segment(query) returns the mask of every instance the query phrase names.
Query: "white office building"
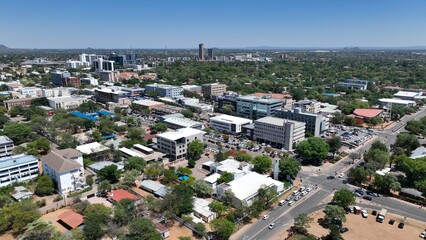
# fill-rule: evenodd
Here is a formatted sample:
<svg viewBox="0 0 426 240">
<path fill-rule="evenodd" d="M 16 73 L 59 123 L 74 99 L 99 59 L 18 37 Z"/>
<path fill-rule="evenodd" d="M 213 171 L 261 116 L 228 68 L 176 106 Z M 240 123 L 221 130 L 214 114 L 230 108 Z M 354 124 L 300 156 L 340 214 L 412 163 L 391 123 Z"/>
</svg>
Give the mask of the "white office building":
<svg viewBox="0 0 426 240">
<path fill-rule="evenodd" d="M 93 67 L 94 65 L 95 72 L 99 73 L 103 71 L 114 71 L 114 61 L 106 60 L 102 58 L 98 58 L 98 59 L 93 61 Z"/>
<path fill-rule="evenodd" d="M 159 84 L 155 83 L 156 84 L 150 84 L 145 86 L 145 94 L 149 94 L 151 92 L 158 92 L 158 96 L 163 97 L 167 97 L 172 99 L 181 98 L 183 97 L 183 88 L 180 86 L 175 86 L 163 84 Z"/>
<path fill-rule="evenodd" d="M 405 100 L 394 98 L 383 98 L 378 101 L 384 106 L 389 107 L 394 106 L 409 107 L 416 106 L 416 102 L 411 100 Z"/>
<path fill-rule="evenodd" d="M 49 98 L 50 97 L 54 97 L 69 96 L 70 94 L 71 89 L 67 88 L 59 87 L 60 88 L 55 88 L 43 89 L 41 90 L 42 96 L 43 97 Z"/>
<path fill-rule="evenodd" d="M 38 165 L 38 161 L 36 157 L 31 155 L 20 154 L 18 155 L 8 156 L 0 158 L 0 188 L 16 182 L 20 182 L 29 180 L 37 177 L 39 172 Z"/>
<path fill-rule="evenodd" d="M 25 97 L 38 97 L 42 95 L 42 93 L 41 88 L 31 87 L 26 87 L 18 90 L 19 93 Z"/>
<path fill-rule="evenodd" d="M 183 117 L 170 117 L 166 119 L 162 122 L 166 123 L 169 128 L 173 129 L 188 128 L 192 128 L 201 130 L 205 128 L 204 127 L 203 123 L 191 120 L 191 119 Z"/>
<path fill-rule="evenodd" d="M 177 130 L 173 132 L 168 132 L 162 133 L 157 135 L 157 140 L 158 150 L 163 153 L 167 154 L 171 161 L 186 158 L 187 154 L 187 148 L 189 143 L 195 140 L 199 140 L 199 141 L 203 142 L 203 136 L 205 132 L 196 129 L 190 128 L 183 128 Z"/>
<path fill-rule="evenodd" d="M 285 119 L 273 117 L 265 117 L 260 119 L 259 119 L 254 122 L 254 140 L 260 143 L 264 143 L 272 146 L 279 149 L 283 148 L 287 150 L 293 150 L 297 144 L 305 139 L 305 129 L 306 123 Z"/>
<path fill-rule="evenodd" d="M 54 109 L 66 109 L 66 110 L 78 108 L 81 104 L 86 102 L 89 101 L 90 96 L 78 96 L 74 95 L 72 96 L 67 96 L 55 97 L 47 98 L 49 103 L 49 106 Z"/>
<path fill-rule="evenodd" d="M 253 123 L 252 122 L 252 120 L 244 118 L 227 115 L 218 115 L 220 116 L 211 117 L 209 123 L 211 128 L 215 129 L 219 131 L 235 135 L 241 133 L 242 129 L 242 126 Z"/>
<path fill-rule="evenodd" d="M 68 148 L 69 149 L 57 150 L 52 151 L 46 155 L 42 156 L 40 159 L 42 163 L 43 173 L 49 176 L 56 182 L 57 186 L 57 191 L 61 194 L 81 190 L 86 185 L 85 182 L 83 162 L 83 157 L 82 153 L 74 149 Z"/>
<path fill-rule="evenodd" d="M 223 195 L 226 191 L 230 191 L 234 193 L 234 198 L 232 204 L 235 208 L 242 205 L 251 206 L 257 198 L 258 194 L 258 190 L 263 187 L 266 188 L 271 188 L 278 194 L 284 191 L 284 183 L 273 179 L 266 175 L 262 175 L 255 172 L 250 172 L 242 177 L 232 181 L 228 183 L 223 183 L 217 186 L 217 192 L 219 196 Z"/>
<path fill-rule="evenodd" d="M 12 155 L 14 147 L 14 143 L 13 142 L 9 137 L 5 136 L 0 136 L 0 157 L 8 156 Z"/>
</svg>

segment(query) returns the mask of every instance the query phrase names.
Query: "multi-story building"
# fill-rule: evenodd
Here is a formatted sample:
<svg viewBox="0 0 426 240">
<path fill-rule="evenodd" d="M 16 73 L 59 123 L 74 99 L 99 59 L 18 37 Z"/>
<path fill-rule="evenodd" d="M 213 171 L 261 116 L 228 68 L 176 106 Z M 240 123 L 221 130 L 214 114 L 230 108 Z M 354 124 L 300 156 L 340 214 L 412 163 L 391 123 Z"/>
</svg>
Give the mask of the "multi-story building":
<svg viewBox="0 0 426 240">
<path fill-rule="evenodd" d="M 380 104 L 386 107 L 398 106 L 405 107 L 409 107 L 416 106 L 416 102 L 411 100 L 405 100 L 394 98 L 383 98 L 379 99 Z"/>
<path fill-rule="evenodd" d="M 220 116 L 211 117 L 209 123 L 210 127 L 219 131 L 235 135 L 241 133 L 243 125 L 252 124 L 252 120 L 228 115 L 218 115 Z"/>
<path fill-rule="evenodd" d="M 100 55 L 92 54 L 87 54 L 83 53 L 79 55 L 79 58 L 81 62 L 86 63 L 89 65 L 93 64 L 93 60 L 94 61 L 101 57 Z"/>
<path fill-rule="evenodd" d="M 226 92 L 227 86 L 226 84 L 214 83 L 210 84 L 203 84 L 202 87 L 202 92 L 203 96 L 207 97 L 218 96 L 222 96 Z"/>
<path fill-rule="evenodd" d="M 218 103 L 218 111 L 222 113 L 223 107 L 228 105 L 233 107 L 235 111 L 237 108 L 237 97 L 241 96 L 240 95 L 236 93 L 226 93 L 222 96 L 215 97 Z"/>
<path fill-rule="evenodd" d="M 303 112 L 318 113 L 320 112 L 321 108 L 321 102 L 319 102 L 315 100 L 302 100 L 300 101 L 294 102 L 294 108 L 301 108 Z"/>
<path fill-rule="evenodd" d="M 72 96 L 65 96 L 48 98 L 49 106 L 54 109 L 64 109 L 69 110 L 78 108 L 81 104 L 87 102 L 90 97 L 88 96 L 78 96 L 74 95 Z"/>
<path fill-rule="evenodd" d="M 82 152 L 69 148 L 67 149 L 59 150 L 55 150 L 41 157 L 43 173 L 49 176 L 56 182 L 57 186 L 57 191 L 61 194 L 74 191 L 81 190 L 86 185 L 85 182 L 83 162 Z"/>
<path fill-rule="evenodd" d="M 99 73 L 100 77 L 100 81 L 107 82 L 116 82 L 118 78 L 118 73 L 115 71 L 100 71 Z"/>
<path fill-rule="evenodd" d="M 199 94 L 202 92 L 202 87 L 198 85 L 182 85 L 181 88 L 182 86 L 183 90 L 188 91 Z"/>
<path fill-rule="evenodd" d="M 6 136 L 0 136 L 0 157 L 8 156 L 12 155 L 13 151 L 14 145 L 13 141 L 8 137 Z"/>
<path fill-rule="evenodd" d="M 38 165 L 38 159 L 31 155 L 20 154 L 18 155 L 8 156 L 0 158 L 0 187 L 6 186 L 16 182 L 20 182 L 32 179 L 37 177 L 39 172 Z"/>
<path fill-rule="evenodd" d="M 254 121 L 254 140 L 260 143 L 264 143 L 280 149 L 283 148 L 287 150 L 293 150 L 299 142 L 303 141 L 305 137 L 305 129 L 306 123 L 296 121 L 273 117 L 268 116 Z"/>
<path fill-rule="evenodd" d="M 95 72 L 100 73 L 102 71 L 114 71 L 114 61 L 108 60 L 106 60 L 102 58 L 98 58 L 98 59 L 93 61 L 93 64 Z"/>
<path fill-rule="evenodd" d="M 59 87 L 61 88 L 57 88 L 43 89 L 41 90 L 42 96 L 43 97 L 49 98 L 50 97 L 54 97 L 69 96 L 70 94 L 70 90 L 69 88 L 65 88 Z"/>
<path fill-rule="evenodd" d="M 347 79 L 341 82 L 339 82 L 335 85 L 342 87 L 344 87 L 352 89 L 367 90 L 368 85 L 369 81 L 370 80 L 365 80 L 351 79 Z"/>
<path fill-rule="evenodd" d="M 237 114 L 243 117 L 253 119 L 257 119 L 268 116 L 273 116 L 276 111 L 280 109 L 283 103 L 283 99 L 278 99 L 272 98 L 268 96 L 260 97 L 250 95 L 248 96 L 241 96 L 236 98 L 237 102 L 237 109 L 236 107 Z"/>
<path fill-rule="evenodd" d="M 173 132 L 168 132 L 162 133 L 157 135 L 157 141 L 158 151 L 162 152 L 168 155 L 169 159 L 172 161 L 180 159 L 186 158 L 187 154 L 187 148 L 189 143 L 195 140 L 199 140 L 199 141 L 203 142 L 203 136 L 205 132 L 196 129 L 190 128 L 177 129 L 177 130 Z"/>
<path fill-rule="evenodd" d="M 63 79 L 70 77 L 71 77 L 71 74 L 67 71 L 56 70 L 50 73 L 51 76 L 51 80 L 54 85 L 61 86 L 65 86 Z"/>
<path fill-rule="evenodd" d="M 329 125 L 329 118 L 322 114 L 318 114 L 312 113 L 302 112 L 300 108 L 296 108 L 291 110 L 289 109 L 280 109 L 275 112 L 275 117 L 292 120 L 306 123 L 306 127 L 305 131 L 314 135 L 315 136 L 319 136 L 325 132 L 328 129 Z"/>
<path fill-rule="evenodd" d="M 162 84 L 158 84 L 154 83 L 156 84 L 150 84 L 145 86 L 145 94 L 148 94 L 153 92 L 157 92 L 159 97 L 166 97 L 174 99 L 183 97 L 183 88 L 179 86 L 175 86 Z"/>
<path fill-rule="evenodd" d="M 103 88 L 101 89 L 95 89 L 95 97 L 97 101 L 102 103 L 113 102 L 119 102 L 120 98 L 122 98 L 126 97 L 128 93 L 123 91 L 120 90 L 122 89 L 114 88 Z"/>
<path fill-rule="evenodd" d="M 19 93 L 24 96 L 29 97 L 40 97 L 42 94 L 42 92 L 40 88 L 32 87 L 26 87 L 18 90 Z"/>
<path fill-rule="evenodd" d="M 212 48 L 208 49 L 208 58 L 211 60 L 215 59 L 214 58 L 214 50 L 215 49 Z"/>
<path fill-rule="evenodd" d="M 201 43 L 199 45 L 199 60 L 205 60 L 204 45 L 205 44 Z"/>
<path fill-rule="evenodd" d="M 33 100 L 38 98 L 34 97 L 32 97 L 30 98 L 12 99 L 4 101 L 4 104 L 7 109 L 9 109 L 13 106 L 31 106 Z"/>
</svg>

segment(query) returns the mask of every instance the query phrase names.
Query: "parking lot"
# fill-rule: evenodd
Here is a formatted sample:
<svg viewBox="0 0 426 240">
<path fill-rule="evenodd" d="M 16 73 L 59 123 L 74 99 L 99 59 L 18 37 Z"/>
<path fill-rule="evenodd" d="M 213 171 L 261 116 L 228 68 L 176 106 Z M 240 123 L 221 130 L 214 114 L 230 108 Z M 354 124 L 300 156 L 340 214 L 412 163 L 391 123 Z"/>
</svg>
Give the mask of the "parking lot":
<svg viewBox="0 0 426 240">
<path fill-rule="evenodd" d="M 350 214 L 352 213 L 346 215 L 347 221 L 342 225 L 350 230 L 342 234 L 345 240 L 373 239 L 382 240 L 386 240 L 390 239 L 395 240 L 420 239 L 419 234 L 426 228 L 426 224 L 412 219 L 405 219 L 403 217 L 388 213 L 384 223 L 380 223 L 376 222 L 375 217 L 371 215 L 371 211 L 368 211 L 369 216 L 365 219 L 360 215 Z M 324 217 L 324 214 L 321 210 L 310 215 L 314 218 L 314 219 L 310 225 L 309 232 L 315 236 L 320 237 L 329 233 L 329 230 L 324 228 L 318 224 L 318 219 Z M 406 223 L 403 229 L 398 228 L 400 222 Z M 388 223 L 390 219 L 394 219 L 395 222 L 392 226 Z"/>
<path fill-rule="evenodd" d="M 374 130 L 369 130 L 362 128 L 351 127 L 341 126 L 337 125 L 329 129 L 329 131 L 328 135 L 335 134 L 335 137 L 336 136 L 340 137 L 343 145 L 348 147 L 351 148 L 355 148 L 362 145 L 367 141 L 372 138 L 375 134 Z"/>
</svg>

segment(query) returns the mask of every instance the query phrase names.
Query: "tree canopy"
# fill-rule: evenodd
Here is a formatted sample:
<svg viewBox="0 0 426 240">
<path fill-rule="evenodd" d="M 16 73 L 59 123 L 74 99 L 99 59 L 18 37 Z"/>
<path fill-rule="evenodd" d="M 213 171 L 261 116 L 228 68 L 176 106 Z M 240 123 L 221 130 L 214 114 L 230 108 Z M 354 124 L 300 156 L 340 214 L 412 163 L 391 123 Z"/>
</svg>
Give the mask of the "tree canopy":
<svg viewBox="0 0 426 240">
<path fill-rule="evenodd" d="M 317 165 L 321 165 L 323 160 L 327 156 L 329 149 L 328 145 L 320 138 L 316 137 L 312 137 L 301 142 L 296 146 L 296 150 L 298 154 L 302 157 L 303 161 L 309 164 Z"/>
</svg>

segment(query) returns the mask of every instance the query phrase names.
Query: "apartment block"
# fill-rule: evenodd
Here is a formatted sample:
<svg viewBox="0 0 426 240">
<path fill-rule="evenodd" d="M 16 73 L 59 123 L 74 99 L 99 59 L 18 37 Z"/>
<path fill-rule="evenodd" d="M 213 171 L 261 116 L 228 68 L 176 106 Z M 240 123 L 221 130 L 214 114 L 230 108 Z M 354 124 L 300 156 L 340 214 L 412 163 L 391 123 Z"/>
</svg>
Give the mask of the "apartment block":
<svg viewBox="0 0 426 240">
<path fill-rule="evenodd" d="M 173 132 L 168 132 L 162 133 L 157 135 L 157 139 L 158 151 L 162 152 L 168 155 L 170 161 L 186 158 L 187 154 L 187 148 L 189 143 L 195 140 L 199 140 L 203 143 L 203 136 L 205 132 L 196 129 L 190 128 L 177 129 L 177 130 Z"/>
<path fill-rule="evenodd" d="M 39 172 L 38 163 L 38 159 L 32 155 L 21 154 L 17 155 L 9 156 L 0 158 L 0 188 L 16 182 L 20 182 L 32 179 L 37 177 Z"/>
<path fill-rule="evenodd" d="M 226 84 L 214 83 L 210 84 L 203 84 L 202 87 L 202 92 L 203 96 L 209 97 L 214 96 L 221 96 L 226 92 L 227 86 Z"/>
<path fill-rule="evenodd" d="M 239 116 L 251 119 L 258 119 L 263 117 L 270 116 L 274 115 L 275 111 L 279 110 L 282 107 L 283 101 L 282 99 L 277 99 L 269 97 L 270 96 L 259 97 L 252 95 L 247 96 L 241 96 L 236 98 L 237 104 L 236 112 Z"/>
<path fill-rule="evenodd" d="M 304 112 L 299 108 L 296 108 L 291 110 L 289 109 L 280 109 L 275 112 L 275 117 L 302 122 L 306 123 L 306 127 L 305 131 L 314 135 L 315 136 L 319 136 L 325 132 L 328 129 L 329 125 L 329 118 L 323 114 L 319 114 Z"/>
<path fill-rule="evenodd" d="M 6 136 L 0 136 L 0 157 L 8 156 L 12 155 L 13 151 L 14 145 L 13 141 L 8 137 Z"/>
<path fill-rule="evenodd" d="M 183 97 L 183 88 L 179 86 L 175 86 L 163 84 L 150 84 L 145 86 L 145 94 L 155 91 L 158 92 L 158 96 L 162 97 L 166 97 L 174 99 Z"/>
<path fill-rule="evenodd" d="M 252 123 L 252 120 L 244 118 L 227 115 L 223 114 L 225 115 L 214 116 L 216 117 L 211 117 L 210 120 L 209 124 L 211 128 L 215 129 L 222 132 L 236 135 L 237 134 L 241 133 L 243 125 L 244 126 Z"/>
</svg>

